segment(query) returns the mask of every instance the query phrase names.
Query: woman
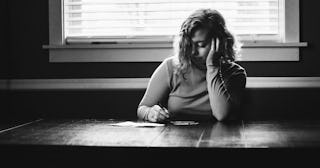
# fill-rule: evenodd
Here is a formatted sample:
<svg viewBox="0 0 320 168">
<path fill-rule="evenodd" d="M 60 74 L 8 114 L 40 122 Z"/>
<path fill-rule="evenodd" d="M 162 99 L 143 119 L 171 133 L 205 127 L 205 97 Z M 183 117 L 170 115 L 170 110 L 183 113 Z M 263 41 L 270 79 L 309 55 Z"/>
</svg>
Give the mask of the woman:
<svg viewBox="0 0 320 168">
<path fill-rule="evenodd" d="M 151 77 L 144 95 L 138 107 L 137 114 L 139 119 L 154 122 L 165 122 L 171 120 L 180 120 L 184 119 L 189 120 L 215 119 L 221 121 L 229 118 L 235 115 L 236 110 L 240 108 L 242 95 L 245 89 L 246 81 L 246 72 L 242 67 L 234 62 L 237 51 L 235 38 L 227 29 L 224 18 L 218 11 L 210 9 L 200 9 L 191 14 L 183 23 L 180 30 L 177 52 L 177 54 L 164 60 L 154 72 Z"/>
</svg>

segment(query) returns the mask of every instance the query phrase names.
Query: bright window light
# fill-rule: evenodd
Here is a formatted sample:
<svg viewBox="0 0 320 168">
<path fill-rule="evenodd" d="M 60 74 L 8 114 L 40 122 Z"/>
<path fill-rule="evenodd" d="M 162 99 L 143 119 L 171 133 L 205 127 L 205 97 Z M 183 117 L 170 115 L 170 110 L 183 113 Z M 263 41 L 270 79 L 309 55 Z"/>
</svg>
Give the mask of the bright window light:
<svg viewBox="0 0 320 168">
<path fill-rule="evenodd" d="M 173 36 L 177 34 L 184 19 L 194 10 L 201 8 L 209 8 L 216 9 L 221 12 L 227 21 L 227 25 L 231 31 L 241 38 L 248 40 L 268 40 L 279 41 L 281 36 L 281 11 L 281 4 L 282 0 L 64 0 L 64 34 L 66 39 L 71 38 L 134 38 L 164 36 Z"/>
</svg>

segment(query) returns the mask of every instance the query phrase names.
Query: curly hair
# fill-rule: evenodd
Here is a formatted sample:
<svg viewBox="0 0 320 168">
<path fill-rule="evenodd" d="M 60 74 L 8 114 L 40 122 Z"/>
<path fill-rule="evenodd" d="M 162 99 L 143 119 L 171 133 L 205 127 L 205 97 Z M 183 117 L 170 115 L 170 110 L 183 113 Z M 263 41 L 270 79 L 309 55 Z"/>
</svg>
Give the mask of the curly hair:
<svg viewBox="0 0 320 168">
<path fill-rule="evenodd" d="M 199 9 L 195 11 L 182 23 L 177 41 L 176 48 L 179 61 L 179 65 L 176 73 L 184 75 L 188 70 L 191 65 L 191 58 L 194 53 L 194 48 L 192 38 L 195 32 L 200 29 L 205 29 L 209 30 L 209 36 L 212 38 L 218 38 L 221 43 L 226 46 L 220 45 L 219 51 L 221 51 L 220 56 L 221 54 L 220 60 L 222 61 L 233 62 L 235 59 L 235 57 L 238 53 L 238 49 L 237 42 L 235 38 L 227 28 L 226 25 L 225 20 L 221 14 L 217 10 L 207 9 Z"/>
</svg>

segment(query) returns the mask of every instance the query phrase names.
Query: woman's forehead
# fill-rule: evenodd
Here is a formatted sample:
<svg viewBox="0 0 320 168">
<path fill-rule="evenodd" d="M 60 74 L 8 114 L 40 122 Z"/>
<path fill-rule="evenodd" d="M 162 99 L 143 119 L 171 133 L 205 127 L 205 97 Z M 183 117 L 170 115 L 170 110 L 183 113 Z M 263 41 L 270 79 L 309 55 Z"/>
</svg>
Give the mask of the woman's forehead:
<svg viewBox="0 0 320 168">
<path fill-rule="evenodd" d="M 192 37 L 192 41 L 195 42 L 206 41 L 208 37 L 208 33 L 209 33 L 207 29 L 199 29 L 195 31 L 193 36 Z"/>
</svg>

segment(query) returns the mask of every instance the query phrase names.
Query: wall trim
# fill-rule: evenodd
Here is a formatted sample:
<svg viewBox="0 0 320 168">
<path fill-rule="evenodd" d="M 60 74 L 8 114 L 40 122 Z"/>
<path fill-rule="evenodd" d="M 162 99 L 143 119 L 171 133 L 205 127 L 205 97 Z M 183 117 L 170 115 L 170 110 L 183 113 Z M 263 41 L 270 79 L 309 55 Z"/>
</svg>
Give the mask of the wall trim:
<svg viewBox="0 0 320 168">
<path fill-rule="evenodd" d="M 8 90 L 9 88 L 9 80 L 5 79 L 0 79 L 0 90 Z"/>
<path fill-rule="evenodd" d="M 3 90 L 67 90 L 142 90 L 146 89 L 148 84 L 149 78 L 95 78 L 91 79 L 22 79 L 0 80 L 0 89 Z M 250 89 L 261 88 L 320 88 L 320 77 L 248 77 L 246 87 Z"/>
<path fill-rule="evenodd" d="M 108 49 L 104 48 L 72 48 L 50 49 L 49 56 L 49 62 L 51 63 L 86 62 L 84 63 L 93 62 L 161 62 L 165 59 L 169 57 L 174 55 L 174 48 L 167 48 L 164 46 L 160 48 L 151 48 L 150 46 L 145 48 L 129 48 L 125 49 L 117 48 Z M 263 61 L 300 61 L 299 52 L 299 47 L 293 47 L 289 46 L 283 47 L 253 47 L 243 48 L 240 52 L 240 56 L 236 57 L 236 61 L 256 61 L 254 62 Z"/>
</svg>

